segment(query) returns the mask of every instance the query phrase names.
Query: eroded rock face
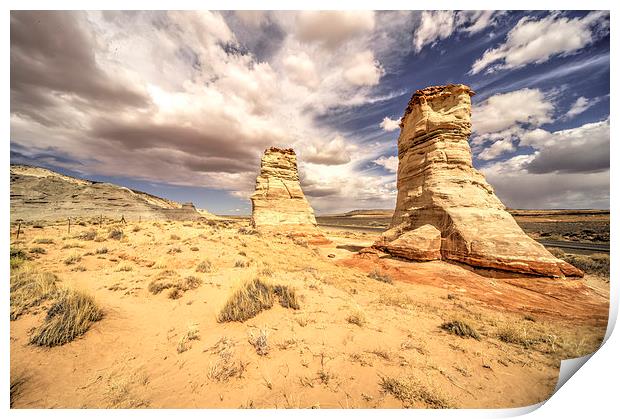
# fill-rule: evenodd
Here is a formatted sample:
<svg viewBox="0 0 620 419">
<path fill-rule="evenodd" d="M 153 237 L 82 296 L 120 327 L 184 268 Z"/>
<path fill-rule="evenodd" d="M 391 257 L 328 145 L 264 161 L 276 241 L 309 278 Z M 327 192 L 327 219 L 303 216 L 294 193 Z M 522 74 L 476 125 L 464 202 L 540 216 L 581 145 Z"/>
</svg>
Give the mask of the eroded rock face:
<svg viewBox="0 0 620 419">
<path fill-rule="evenodd" d="M 433 226 L 440 234 L 440 258 L 466 263 L 473 266 L 545 276 L 583 276 L 583 272 L 550 254 L 543 246 L 525 234 L 507 211 L 481 173 L 473 167 L 468 138 L 471 133 L 471 97 L 475 94 L 468 86 L 462 85 L 431 86 L 415 92 L 401 121 L 401 132 L 398 141 L 399 168 L 397 185 L 398 191 L 396 208 L 390 228 L 374 246 L 398 256 L 416 260 L 428 260 L 430 255 L 436 255 L 436 233 L 426 226 Z"/>
<path fill-rule="evenodd" d="M 256 186 L 255 193 L 251 196 L 252 206 L 252 226 L 260 230 L 271 230 L 288 231 L 292 233 L 302 232 L 306 235 L 314 235 L 322 237 L 317 225 L 313 210 L 305 197 L 300 185 L 295 152 L 291 149 L 281 149 L 272 147 L 266 150 L 261 161 L 261 170 L 256 180 Z"/>
</svg>

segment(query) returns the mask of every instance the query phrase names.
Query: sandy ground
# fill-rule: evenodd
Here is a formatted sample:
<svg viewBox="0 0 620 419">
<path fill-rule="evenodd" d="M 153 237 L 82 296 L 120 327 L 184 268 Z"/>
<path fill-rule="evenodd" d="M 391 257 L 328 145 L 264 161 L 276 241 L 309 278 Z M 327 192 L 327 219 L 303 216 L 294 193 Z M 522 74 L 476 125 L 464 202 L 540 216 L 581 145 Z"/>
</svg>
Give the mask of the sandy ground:
<svg viewBox="0 0 620 419">
<path fill-rule="evenodd" d="M 67 235 L 66 226 L 26 227 L 15 246 L 25 249 L 42 246 L 47 253 L 33 256 L 32 267 L 57 274 L 63 284 L 91 293 L 106 314 L 85 335 L 61 347 L 41 348 L 27 344 L 30 332 L 44 319 L 46 304 L 11 322 L 11 375 L 24 377 L 24 383 L 15 400 L 15 408 L 147 407 L 156 408 L 371 408 L 432 407 L 435 399 L 451 407 L 518 407 L 546 400 L 555 387 L 560 359 L 588 354 L 597 348 L 605 332 L 609 296 L 608 281 L 587 276 L 584 280 L 549 280 L 519 277 L 502 278 L 444 262 L 414 263 L 357 254 L 358 250 L 374 241 L 371 233 L 324 230 L 332 243 L 318 246 L 284 235 L 256 235 L 239 233 L 244 220 L 226 227 L 199 222 L 146 222 L 123 225 L 124 237 L 120 240 L 88 241 L 72 237 L 93 228 L 106 238 L 105 228 L 76 226 Z M 243 282 L 258 276 L 293 287 L 301 297 L 299 311 L 276 306 L 243 323 L 218 323 L 216 318 L 231 292 Z M 191 275 L 201 278 L 202 285 L 174 300 L 165 291 L 154 296 L 147 287 L 157 275 L 166 270 L 181 278 Z M 455 336 L 439 327 L 446 321 L 464 319 L 481 334 L 480 340 Z M 417 383 L 410 400 L 397 399 L 380 382 L 393 378 Z M 248 339 L 262 332 L 267 335 L 268 353 L 260 356 Z M 188 349 L 179 353 L 179 342 L 191 327 L 198 330 L 199 339 L 189 341 Z M 218 382 L 218 372 L 231 366 L 239 370 L 235 376 Z M 369 277 L 373 270 L 393 278 L 392 285 Z M 211 273 L 196 273 L 196 267 L 202 260 L 211 262 Z M 62 262 L 70 255 L 81 255 L 81 261 L 68 265 Z M 37 238 L 53 238 L 53 244 L 34 244 Z M 104 246 L 108 251 L 104 255 L 95 252 Z"/>
</svg>

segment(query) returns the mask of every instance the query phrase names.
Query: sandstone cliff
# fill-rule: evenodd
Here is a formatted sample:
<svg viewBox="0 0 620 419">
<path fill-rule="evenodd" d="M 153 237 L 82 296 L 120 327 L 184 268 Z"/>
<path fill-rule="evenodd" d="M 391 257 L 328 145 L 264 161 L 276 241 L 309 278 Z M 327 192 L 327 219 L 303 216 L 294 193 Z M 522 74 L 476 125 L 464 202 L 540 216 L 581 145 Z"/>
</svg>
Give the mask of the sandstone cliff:
<svg viewBox="0 0 620 419">
<path fill-rule="evenodd" d="M 50 221 L 71 218 L 105 217 L 120 219 L 123 215 L 126 220 L 191 220 L 206 216 L 197 211 L 191 203 L 182 204 L 146 193 L 107 183 L 86 180 L 64 175 L 44 168 L 21 165 L 11 165 L 10 172 L 10 214 L 11 222 L 20 219 L 26 221 Z"/>
<path fill-rule="evenodd" d="M 415 260 L 446 259 L 465 263 L 473 266 L 546 276 L 583 276 L 582 272 L 565 262 L 554 257 L 541 245 L 526 235 L 507 211 L 481 173 L 473 167 L 468 138 L 471 133 L 471 97 L 475 94 L 468 86 L 462 85 L 431 86 L 415 92 L 401 120 L 401 131 L 398 141 L 398 153 L 399 163 L 397 184 L 398 192 L 396 207 L 390 227 L 375 246 L 394 255 Z"/>
</svg>

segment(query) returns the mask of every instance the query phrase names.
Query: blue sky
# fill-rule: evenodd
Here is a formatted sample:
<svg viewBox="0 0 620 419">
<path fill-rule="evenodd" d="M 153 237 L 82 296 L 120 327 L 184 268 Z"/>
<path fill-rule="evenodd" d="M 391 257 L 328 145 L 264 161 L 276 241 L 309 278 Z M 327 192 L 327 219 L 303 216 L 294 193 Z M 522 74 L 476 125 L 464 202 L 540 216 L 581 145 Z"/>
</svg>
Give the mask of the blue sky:
<svg viewBox="0 0 620 419">
<path fill-rule="evenodd" d="M 604 12 L 491 12 L 451 11 L 411 12 L 11 12 L 11 162 L 38 165 L 94 180 L 112 182 L 224 214 L 249 214 L 249 202 L 263 149 L 270 146 L 292 146 L 297 150 L 302 186 L 318 214 L 362 208 L 394 207 L 397 158 L 398 121 L 414 91 L 433 84 L 464 83 L 474 88 L 471 145 L 475 166 L 482 171 L 506 205 L 517 208 L 609 208 L 609 14 Z"/>
</svg>

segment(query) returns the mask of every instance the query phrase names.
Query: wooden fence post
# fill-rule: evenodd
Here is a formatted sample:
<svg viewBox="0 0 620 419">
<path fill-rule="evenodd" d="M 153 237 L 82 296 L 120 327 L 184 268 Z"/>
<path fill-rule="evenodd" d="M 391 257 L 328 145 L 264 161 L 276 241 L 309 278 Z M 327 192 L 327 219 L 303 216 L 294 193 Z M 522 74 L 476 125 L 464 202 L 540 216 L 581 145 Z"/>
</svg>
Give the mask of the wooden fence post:
<svg viewBox="0 0 620 419">
<path fill-rule="evenodd" d="M 68 233 L 70 234 L 71 223 L 70 218 L 69 216 L 68 221 Z"/>
<path fill-rule="evenodd" d="M 22 221 L 18 222 L 17 234 L 16 235 L 16 240 L 20 239 L 19 238 L 20 233 L 21 229 L 21 222 Z"/>
</svg>

